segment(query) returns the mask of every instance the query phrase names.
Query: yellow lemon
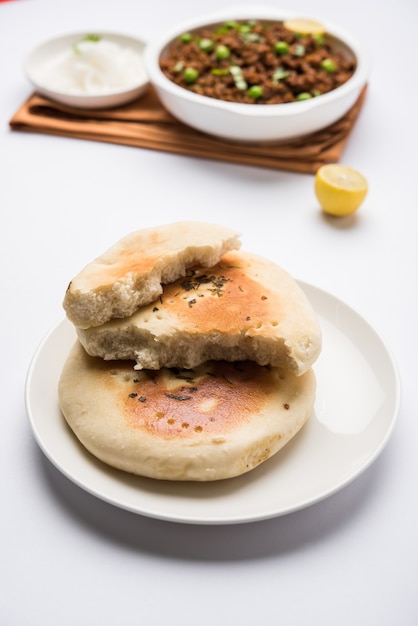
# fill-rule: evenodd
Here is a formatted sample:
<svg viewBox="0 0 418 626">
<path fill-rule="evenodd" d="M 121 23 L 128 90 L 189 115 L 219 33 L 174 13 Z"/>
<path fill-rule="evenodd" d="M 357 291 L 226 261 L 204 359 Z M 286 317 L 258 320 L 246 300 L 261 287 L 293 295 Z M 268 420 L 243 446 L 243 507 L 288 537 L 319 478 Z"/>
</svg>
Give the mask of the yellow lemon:
<svg viewBox="0 0 418 626">
<path fill-rule="evenodd" d="M 368 184 L 366 179 L 361 173 L 350 167 L 340 164 L 328 164 L 320 167 L 316 174 L 314 187 L 316 196 L 324 212 L 336 216 L 345 216 L 354 212 L 359 208 L 366 196 L 368 189 Z"/>
<path fill-rule="evenodd" d="M 283 25 L 287 29 L 302 35 L 312 34 L 313 35 L 320 35 L 325 33 L 325 27 L 319 22 L 310 19 L 300 18 L 295 18 L 284 21 Z"/>
</svg>

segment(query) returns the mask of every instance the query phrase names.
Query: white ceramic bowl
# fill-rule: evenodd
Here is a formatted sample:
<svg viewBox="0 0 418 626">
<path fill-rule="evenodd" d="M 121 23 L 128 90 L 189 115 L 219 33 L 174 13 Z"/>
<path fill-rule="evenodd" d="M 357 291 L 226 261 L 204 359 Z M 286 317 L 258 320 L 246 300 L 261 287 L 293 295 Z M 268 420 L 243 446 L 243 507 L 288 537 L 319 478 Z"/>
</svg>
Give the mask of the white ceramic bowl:
<svg viewBox="0 0 418 626">
<path fill-rule="evenodd" d="M 227 102 L 196 94 L 175 84 L 166 77 L 159 67 L 159 60 L 175 39 L 184 32 L 194 31 L 205 25 L 214 25 L 229 20 L 245 20 L 249 19 L 274 20 L 302 17 L 273 7 L 246 5 L 231 7 L 219 12 L 194 19 L 173 27 L 146 46 L 144 57 L 145 64 L 150 80 L 167 110 L 184 123 L 203 132 L 228 140 L 252 142 L 281 141 L 296 138 L 319 130 L 328 126 L 342 117 L 354 104 L 367 80 L 369 72 L 369 56 L 364 47 L 348 34 L 337 27 L 321 21 L 334 41 L 334 45 L 355 57 L 357 66 L 353 75 L 345 84 L 330 92 L 309 100 L 283 104 L 257 105 Z"/>
<path fill-rule="evenodd" d="M 95 94 L 91 93 L 75 93 L 57 89 L 49 84 L 45 77 L 47 67 L 63 54 L 71 50 L 72 46 L 87 36 L 87 32 L 76 32 L 56 37 L 37 46 L 28 56 L 24 64 L 24 70 L 27 77 L 35 88 L 37 92 L 51 99 L 73 107 L 89 109 L 99 109 L 115 107 L 131 101 L 141 96 L 149 88 L 149 79 L 143 63 L 145 44 L 142 40 L 127 35 L 107 32 L 98 33 L 102 39 L 117 45 L 121 48 L 126 48 L 134 52 L 141 57 L 143 69 L 138 75 L 138 79 L 126 88 L 113 89 Z"/>
</svg>

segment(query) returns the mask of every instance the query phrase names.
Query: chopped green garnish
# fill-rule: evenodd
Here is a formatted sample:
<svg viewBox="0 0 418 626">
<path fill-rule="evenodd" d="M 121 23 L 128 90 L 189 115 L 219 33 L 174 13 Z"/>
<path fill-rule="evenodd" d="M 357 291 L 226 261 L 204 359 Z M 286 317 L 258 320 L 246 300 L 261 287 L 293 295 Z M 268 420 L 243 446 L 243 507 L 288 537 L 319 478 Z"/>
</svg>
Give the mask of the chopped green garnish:
<svg viewBox="0 0 418 626">
<path fill-rule="evenodd" d="M 278 67 L 273 73 L 272 77 L 273 83 L 277 83 L 281 80 L 289 76 L 290 72 L 286 70 L 282 67 Z"/>
<path fill-rule="evenodd" d="M 213 50 L 215 44 L 213 40 L 208 38 L 204 38 L 200 40 L 199 44 L 198 44 L 200 49 L 205 52 L 209 52 Z"/>
<path fill-rule="evenodd" d="M 211 70 L 211 74 L 221 76 L 230 74 L 229 69 L 217 68 L 216 68 L 212 68 Z"/>
<path fill-rule="evenodd" d="M 250 32 L 246 32 L 242 33 L 242 40 L 246 43 L 253 43 L 258 42 L 261 40 L 261 36 L 259 34 Z"/>
<path fill-rule="evenodd" d="M 222 34 L 226 34 L 232 30 L 226 27 L 226 26 L 224 26 L 217 28 L 214 32 L 217 34 L 224 35 Z"/>
<path fill-rule="evenodd" d="M 96 34 L 88 34 L 80 41 L 88 41 L 97 42 L 101 40 L 101 36 Z"/>
<path fill-rule="evenodd" d="M 305 55 L 306 51 L 306 50 L 305 46 L 301 44 L 297 44 L 293 49 L 292 51 L 292 55 L 301 57 Z"/>
<path fill-rule="evenodd" d="M 87 35 L 78 41 L 73 44 L 73 50 L 76 54 L 80 54 L 80 51 L 78 47 L 78 44 L 88 41 L 93 42 L 97 42 L 101 40 L 103 38 L 99 35 L 95 34 L 87 34 Z"/>
<path fill-rule="evenodd" d="M 325 38 L 324 40 L 324 35 L 319 33 L 315 33 L 314 35 L 313 33 L 313 38 L 318 46 L 322 46 L 324 44 Z"/>
<path fill-rule="evenodd" d="M 234 79 L 235 86 L 240 90 L 244 90 L 247 89 L 247 84 L 243 76 L 242 69 L 238 66 L 232 66 L 228 69 L 232 75 Z"/>
</svg>

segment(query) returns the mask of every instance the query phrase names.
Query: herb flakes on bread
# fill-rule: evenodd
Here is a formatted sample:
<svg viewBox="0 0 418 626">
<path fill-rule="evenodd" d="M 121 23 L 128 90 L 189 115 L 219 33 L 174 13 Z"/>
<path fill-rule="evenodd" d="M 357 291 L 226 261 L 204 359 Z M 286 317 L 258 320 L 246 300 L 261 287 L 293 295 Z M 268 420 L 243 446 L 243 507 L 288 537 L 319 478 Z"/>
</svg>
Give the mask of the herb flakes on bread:
<svg viewBox="0 0 418 626">
<path fill-rule="evenodd" d="M 70 282 L 64 298 L 63 305 L 68 318 L 76 327 L 87 328 L 100 325 L 114 318 L 127 317 L 140 307 L 154 301 L 162 292 L 162 284 L 169 283 L 184 275 L 187 269 L 197 264 L 207 267 L 215 265 L 225 253 L 240 247 L 239 233 L 211 223 L 190 222 L 179 222 L 141 230 L 129 234 L 114 245 L 110 249 L 90 263 Z"/>
<path fill-rule="evenodd" d="M 260 365 L 269 365 L 289 370 L 298 375 L 307 371 L 318 357 L 321 347 L 321 332 L 315 315 L 307 298 L 297 283 L 287 272 L 267 259 L 242 251 L 226 253 L 215 266 L 208 269 L 200 266 L 190 269 L 185 277 L 165 286 L 158 300 L 137 310 L 132 316 L 89 329 L 77 329 L 79 339 L 88 353 L 109 360 L 127 359 L 136 361 L 136 369 L 159 369 L 163 367 L 191 368 L 209 360 L 223 360 L 230 361 L 251 360 Z"/>
</svg>

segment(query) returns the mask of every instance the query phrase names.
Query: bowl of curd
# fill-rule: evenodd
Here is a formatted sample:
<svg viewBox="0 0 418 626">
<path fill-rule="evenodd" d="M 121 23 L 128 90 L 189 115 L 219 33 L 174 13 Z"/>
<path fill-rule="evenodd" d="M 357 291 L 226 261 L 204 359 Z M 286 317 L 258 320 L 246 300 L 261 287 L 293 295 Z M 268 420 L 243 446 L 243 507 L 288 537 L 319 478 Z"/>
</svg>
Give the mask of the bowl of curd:
<svg viewBox="0 0 418 626">
<path fill-rule="evenodd" d="M 128 103 L 144 94 L 149 85 L 148 75 L 143 62 L 143 54 L 145 47 L 145 42 L 135 37 L 110 32 L 98 33 L 75 32 L 51 39 L 39 45 L 29 53 L 24 64 L 25 74 L 39 94 L 68 106 L 92 109 L 110 108 Z"/>
</svg>

